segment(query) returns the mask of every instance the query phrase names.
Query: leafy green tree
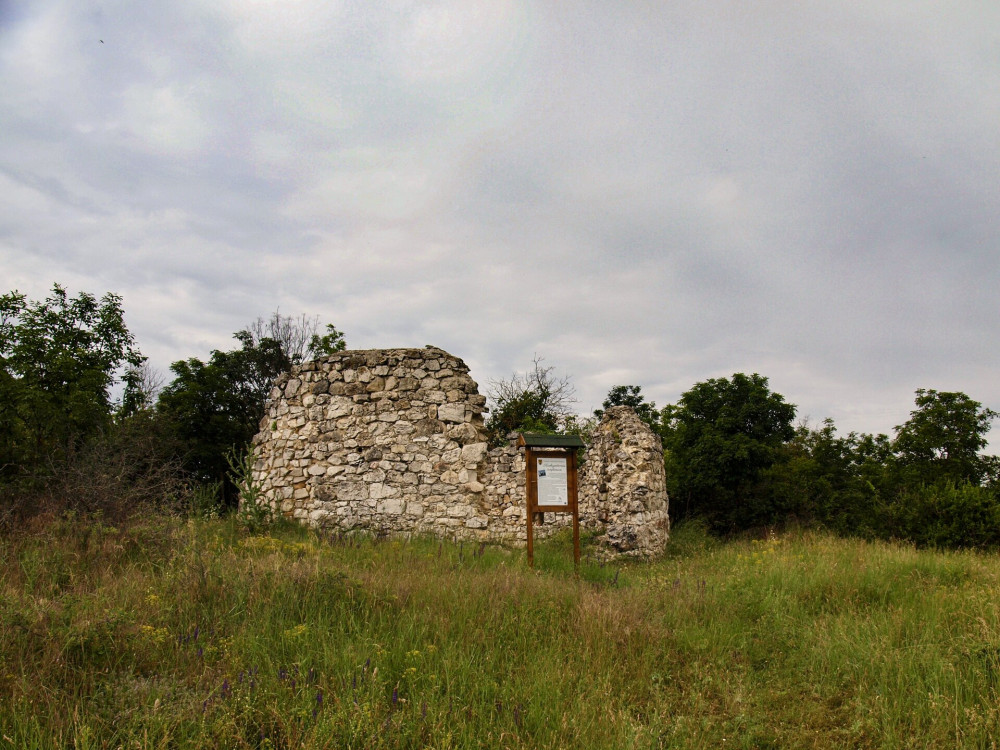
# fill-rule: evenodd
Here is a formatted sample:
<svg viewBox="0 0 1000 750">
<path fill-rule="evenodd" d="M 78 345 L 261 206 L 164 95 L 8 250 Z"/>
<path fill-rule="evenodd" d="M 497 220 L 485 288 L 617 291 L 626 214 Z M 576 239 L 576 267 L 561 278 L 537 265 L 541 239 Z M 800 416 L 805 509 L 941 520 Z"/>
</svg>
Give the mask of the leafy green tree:
<svg viewBox="0 0 1000 750">
<path fill-rule="evenodd" d="M 575 391 L 567 377 L 557 378 L 552 367 L 543 366 L 541 358 L 535 357 L 533 370 L 523 374 L 516 373 L 509 378 L 491 381 L 488 394 L 491 404 L 490 415 L 485 425 L 493 446 L 504 444 L 511 432 L 555 433 L 565 427 L 572 416 L 571 409 Z"/>
<path fill-rule="evenodd" d="M 987 436 L 997 413 L 961 392 L 941 392 L 931 389 L 917 389 L 915 401 L 916 407 L 904 424 L 896 427 L 896 435 L 892 448 L 902 472 L 901 479 L 908 484 L 944 482 L 956 483 L 963 481 L 978 484 L 986 477 L 991 463 L 989 458 L 980 455 L 980 451 L 988 444 Z"/>
<path fill-rule="evenodd" d="M 226 454 L 233 450 L 243 451 L 257 432 L 271 384 L 278 375 L 291 367 L 291 363 L 274 340 L 266 339 L 256 345 L 242 332 L 236 335 L 243 347 L 227 352 L 214 350 L 207 363 L 195 358 L 171 364 L 174 380 L 161 391 L 157 408 L 173 425 L 175 433 L 185 448 L 184 465 L 199 482 L 226 481 L 228 468 Z"/>
<path fill-rule="evenodd" d="M 205 484 L 221 483 L 227 504 L 234 504 L 237 490 L 230 480 L 230 456 L 235 450 L 237 458 L 248 446 L 260 427 L 268 396 L 276 377 L 305 359 L 345 349 L 344 336 L 331 325 L 324 336 L 317 335 L 317 322 L 304 316 L 297 320 L 276 314 L 266 322 L 262 319 L 233 335 L 241 346 L 228 352 L 214 350 L 206 363 L 196 357 L 171 364 L 174 379 L 160 394 L 156 408 L 173 424 L 174 433 L 185 448 L 184 464 L 195 479 Z"/>
<path fill-rule="evenodd" d="M 794 436 L 795 407 L 769 388 L 767 377 L 737 373 L 729 379 L 720 378 L 698 383 L 682 395 L 679 403 L 664 410 L 668 477 L 674 497 L 685 515 L 704 517 L 717 530 L 734 530 L 756 524 L 770 522 L 774 509 L 759 506 L 760 497 L 753 494 L 753 489 L 762 472 L 776 463 L 782 445 Z"/>
<path fill-rule="evenodd" d="M 19 472 L 39 472 L 45 462 L 50 464 L 78 444 L 109 426 L 118 410 L 111 394 L 126 367 L 136 370 L 144 362 L 126 325 L 120 297 L 109 292 L 99 300 L 86 292 L 72 298 L 57 283 L 43 302 L 30 301 L 17 291 L 0 296 L 0 476 L 10 477 Z M 126 378 L 124 404 L 134 403 L 136 382 Z"/>
<path fill-rule="evenodd" d="M 647 402 L 641 392 L 641 386 L 633 385 L 617 385 L 612 387 L 602 404 L 602 408 L 594 411 L 594 415 L 599 418 L 603 415 L 604 411 L 614 406 L 623 405 L 628 406 L 634 410 L 639 418 L 644 422 L 655 432 L 659 434 L 661 430 L 661 414 L 656 408 L 655 402 Z"/>
<path fill-rule="evenodd" d="M 817 429 L 804 424 L 796 428 L 794 437 L 780 448 L 775 463 L 762 473 L 760 481 L 754 490 L 770 510 L 775 520 L 793 520 L 800 523 L 819 523 L 842 534 L 869 537 L 878 536 L 883 525 L 879 513 L 881 488 L 883 484 L 886 461 L 890 454 L 887 437 L 851 433 L 845 437 L 838 436 L 833 421 L 827 418 Z"/>
</svg>

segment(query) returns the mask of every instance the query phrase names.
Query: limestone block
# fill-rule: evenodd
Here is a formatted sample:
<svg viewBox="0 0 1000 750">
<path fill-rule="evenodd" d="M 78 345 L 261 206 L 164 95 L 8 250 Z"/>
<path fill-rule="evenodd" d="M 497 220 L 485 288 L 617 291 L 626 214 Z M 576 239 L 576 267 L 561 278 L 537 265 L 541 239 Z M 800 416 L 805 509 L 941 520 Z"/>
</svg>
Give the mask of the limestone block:
<svg viewBox="0 0 1000 750">
<path fill-rule="evenodd" d="M 406 515 L 414 517 L 422 517 L 424 514 L 424 507 L 422 503 L 415 501 L 411 501 L 406 504 Z"/>
<path fill-rule="evenodd" d="M 488 519 L 483 516 L 475 516 L 467 519 L 465 523 L 465 527 L 472 529 L 485 529 L 488 525 Z"/>
<path fill-rule="evenodd" d="M 364 481 L 344 481 L 335 486 L 335 492 L 338 500 L 350 502 L 355 502 L 365 500 L 369 498 L 369 487 Z"/>
<path fill-rule="evenodd" d="M 390 515 L 398 515 L 402 514 L 405 508 L 405 502 L 401 499 L 389 499 L 378 504 L 377 511 L 380 513 Z"/>
<path fill-rule="evenodd" d="M 461 451 L 461 459 L 464 464 L 477 464 L 482 461 L 488 450 L 488 446 L 486 442 L 470 443 L 464 446 Z"/>
<path fill-rule="evenodd" d="M 445 434 L 450 438 L 463 445 L 479 442 L 480 438 L 479 431 L 471 424 L 465 422 L 449 428 Z"/>
<path fill-rule="evenodd" d="M 330 402 L 326 406 L 326 411 L 325 415 L 327 420 L 333 420 L 350 415 L 352 413 L 354 405 L 351 399 L 339 396 L 331 398 Z"/>
<path fill-rule="evenodd" d="M 369 493 L 369 497 L 375 500 L 394 497 L 400 494 L 399 488 L 394 487 L 388 484 L 375 482 L 368 486 Z"/>
</svg>

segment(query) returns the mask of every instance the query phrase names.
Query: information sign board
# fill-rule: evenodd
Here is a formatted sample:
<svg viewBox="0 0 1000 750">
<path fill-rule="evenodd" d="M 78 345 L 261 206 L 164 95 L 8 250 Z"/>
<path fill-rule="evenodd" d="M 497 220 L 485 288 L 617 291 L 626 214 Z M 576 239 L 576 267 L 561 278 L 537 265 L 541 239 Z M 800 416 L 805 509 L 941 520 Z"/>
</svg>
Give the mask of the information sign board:
<svg viewBox="0 0 1000 750">
<path fill-rule="evenodd" d="M 577 436 L 543 436 L 522 434 L 519 443 L 525 450 L 527 549 L 529 565 L 533 566 L 533 526 L 536 521 L 542 524 L 544 512 L 568 513 L 572 515 L 574 562 L 577 567 L 580 559 L 577 459 L 576 449 L 584 444 Z"/>
<path fill-rule="evenodd" d="M 569 506 L 568 472 L 567 467 L 568 459 L 564 457 L 546 457 L 538 456 L 537 461 L 537 505 L 542 506 Z"/>
</svg>

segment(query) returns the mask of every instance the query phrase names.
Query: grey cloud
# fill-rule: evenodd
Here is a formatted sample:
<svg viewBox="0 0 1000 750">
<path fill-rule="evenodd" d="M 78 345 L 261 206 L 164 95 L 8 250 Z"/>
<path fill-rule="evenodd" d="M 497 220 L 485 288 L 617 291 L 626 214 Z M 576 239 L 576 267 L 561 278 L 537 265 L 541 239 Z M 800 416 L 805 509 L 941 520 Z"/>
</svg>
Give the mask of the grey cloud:
<svg viewBox="0 0 1000 750">
<path fill-rule="evenodd" d="M 889 430 L 905 418 L 916 386 L 957 389 L 999 407 L 994 288 L 997 282 L 1000 72 L 994 38 L 1000 12 L 970 0 L 947 7 L 885 0 L 820 7 L 778 1 L 755 4 L 586 5 L 433 3 L 391 8 L 358 2 L 266 6 L 240 3 L 73 3 L 0 4 L 0 114 L 5 137 L 0 144 L 0 262 L 6 277 L 40 295 L 54 280 L 123 293 L 137 334 L 158 365 L 230 345 L 230 333 L 270 309 L 318 314 L 346 331 L 351 346 L 440 345 L 467 359 L 480 383 L 529 366 L 535 353 L 577 382 L 581 409 L 594 408 L 615 383 L 636 382 L 662 405 L 700 379 L 759 370 L 806 415 L 836 418 L 844 429 Z"/>
</svg>

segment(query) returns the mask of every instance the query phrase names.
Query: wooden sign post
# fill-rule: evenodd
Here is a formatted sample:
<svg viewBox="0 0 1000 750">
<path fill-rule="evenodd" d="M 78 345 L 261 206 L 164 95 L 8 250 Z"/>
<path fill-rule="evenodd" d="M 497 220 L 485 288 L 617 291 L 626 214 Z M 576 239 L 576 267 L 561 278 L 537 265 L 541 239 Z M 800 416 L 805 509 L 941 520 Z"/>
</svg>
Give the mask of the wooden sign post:
<svg viewBox="0 0 1000 750">
<path fill-rule="evenodd" d="M 578 568 L 580 559 L 577 467 L 577 449 L 585 446 L 581 438 L 570 435 L 539 435 L 526 433 L 519 436 L 518 445 L 525 448 L 527 539 L 527 551 L 529 566 L 534 566 L 533 527 L 536 513 L 540 515 L 546 512 L 567 512 L 572 513 L 574 557 L 574 564 Z"/>
</svg>

